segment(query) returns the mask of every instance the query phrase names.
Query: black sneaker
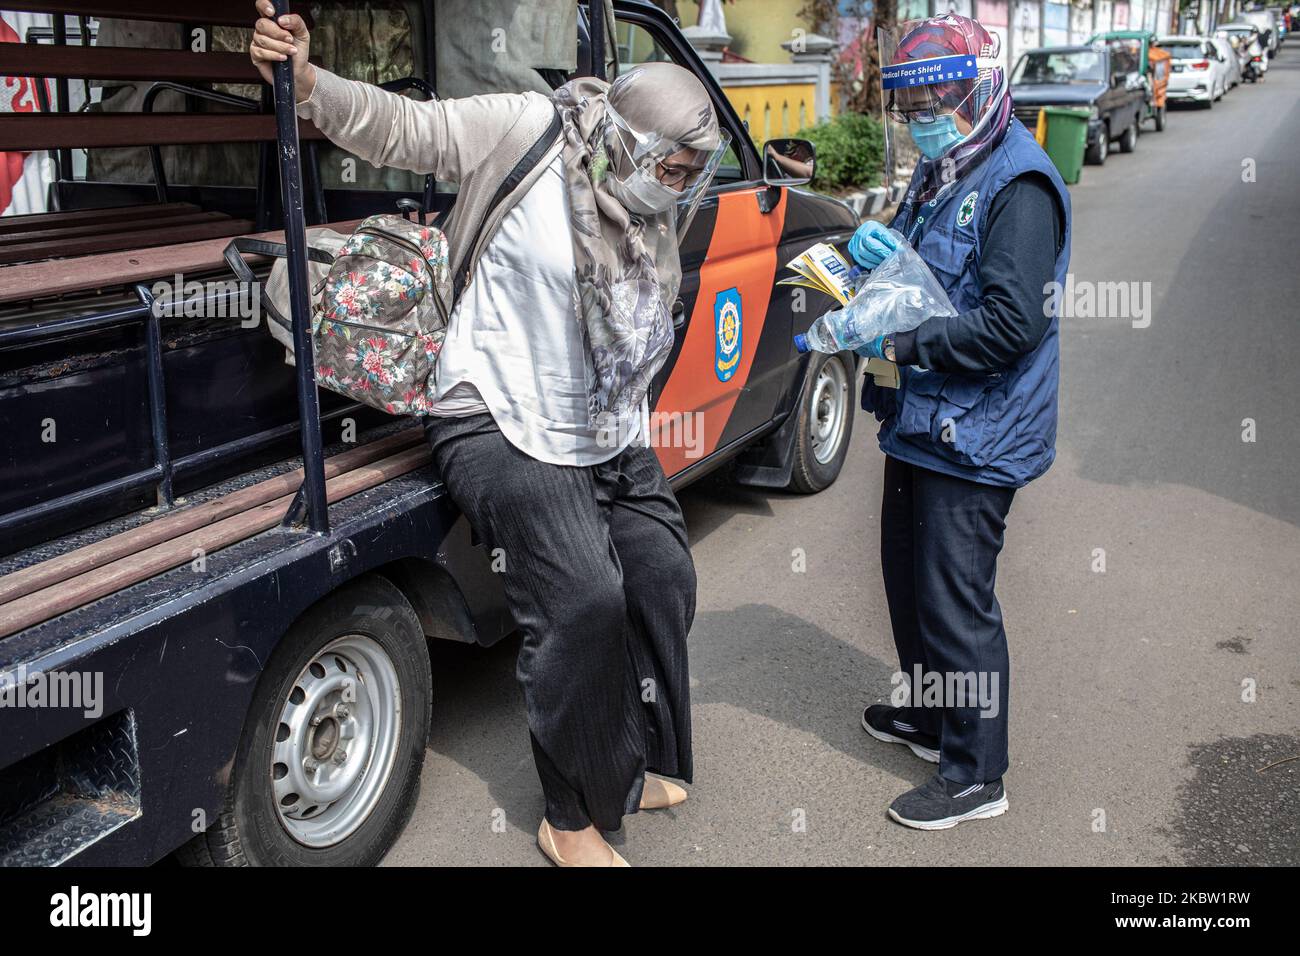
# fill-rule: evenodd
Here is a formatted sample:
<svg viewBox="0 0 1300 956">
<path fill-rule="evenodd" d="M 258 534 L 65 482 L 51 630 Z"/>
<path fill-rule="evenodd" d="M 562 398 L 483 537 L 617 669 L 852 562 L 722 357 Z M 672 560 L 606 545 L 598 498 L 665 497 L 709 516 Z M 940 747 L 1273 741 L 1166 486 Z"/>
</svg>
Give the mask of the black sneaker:
<svg viewBox="0 0 1300 956">
<path fill-rule="evenodd" d="M 925 830 L 938 830 L 950 828 L 965 821 L 999 816 L 1007 810 L 1008 803 L 1001 779 L 983 784 L 961 784 L 950 781 L 937 773 L 931 780 L 897 798 L 888 809 L 889 816 L 905 826 Z"/>
<path fill-rule="evenodd" d="M 940 759 L 938 738 L 918 731 L 915 726 L 900 719 L 903 709 L 886 705 L 878 704 L 867 707 L 863 712 L 862 721 L 863 728 L 871 736 L 884 742 L 906 744 L 913 753 L 925 761 L 937 764 Z"/>
</svg>

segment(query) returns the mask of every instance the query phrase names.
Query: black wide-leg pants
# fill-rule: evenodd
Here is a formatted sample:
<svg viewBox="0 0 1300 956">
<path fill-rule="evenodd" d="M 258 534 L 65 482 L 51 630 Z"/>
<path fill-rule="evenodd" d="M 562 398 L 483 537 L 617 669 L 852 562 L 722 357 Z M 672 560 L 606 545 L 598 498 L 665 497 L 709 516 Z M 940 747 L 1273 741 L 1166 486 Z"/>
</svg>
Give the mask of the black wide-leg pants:
<svg viewBox="0 0 1300 956">
<path fill-rule="evenodd" d="M 997 558 L 1002 548 L 1005 522 L 1016 489 L 975 483 L 886 457 L 881 519 L 881 564 L 895 643 L 902 671 L 913 684 L 908 719 L 919 731 L 940 737 L 940 774 L 956 783 L 989 783 L 1001 777 L 1008 767 L 1007 718 L 1009 655 L 1000 607 L 994 592 Z M 923 674 L 936 675 L 948 687 L 950 675 L 969 675 L 988 690 L 983 703 L 965 696 L 963 707 L 946 698 L 937 706 L 923 706 L 914 680 L 918 665 Z"/>
<path fill-rule="evenodd" d="M 452 498 L 493 554 L 502 573 L 506 599 L 523 637 L 516 672 L 522 686 L 535 759 L 546 800 L 546 818 L 555 829 L 619 829 L 623 814 L 637 812 L 646 770 L 691 782 L 692 769 L 687 637 L 695 611 L 696 579 L 683 516 L 652 448 L 631 446 L 606 463 L 588 467 L 554 465 L 532 458 L 509 443 L 488 413 L 461 418 L 425 418 L 435 464 Z"/>
</svg>

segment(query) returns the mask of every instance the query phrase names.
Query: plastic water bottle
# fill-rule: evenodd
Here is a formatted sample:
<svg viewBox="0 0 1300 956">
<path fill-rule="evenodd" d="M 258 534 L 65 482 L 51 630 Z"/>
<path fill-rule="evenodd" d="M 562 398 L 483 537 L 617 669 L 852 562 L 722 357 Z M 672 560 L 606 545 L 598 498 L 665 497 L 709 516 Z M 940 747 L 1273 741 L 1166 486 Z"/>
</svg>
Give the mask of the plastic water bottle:
<svg viewBox="0 0 1300 956">
<path fill-rule="evenodd" d="M 842 341 L 837 333 L 836 319 L 843 314 L 841 310 L 834 310 L 818 318 L 806 332 L 794 335 L 794 343 L 799 354 L 814 351 L 831 354 L 846 350 L 851 350 L 863 343 Z"/>
<path fill-rule="evenodd" d="M 852 350 L 865 343 L 855 340 L 853 333 L 854 323 L 850 322 L 846 330 L 843 320 L 847 314 L 845 309 L 836 309 L 825 314 L 816 320 L 806 333 L 794 335 L 794 343 L 799 354 L 815 351 L 831 354 L 845 350 Z M 856 265 L 851 268 L 849 275 L 850 288 L 857 289 L 859 278 L 866 278 L 867 272 Z"/>
</svg>

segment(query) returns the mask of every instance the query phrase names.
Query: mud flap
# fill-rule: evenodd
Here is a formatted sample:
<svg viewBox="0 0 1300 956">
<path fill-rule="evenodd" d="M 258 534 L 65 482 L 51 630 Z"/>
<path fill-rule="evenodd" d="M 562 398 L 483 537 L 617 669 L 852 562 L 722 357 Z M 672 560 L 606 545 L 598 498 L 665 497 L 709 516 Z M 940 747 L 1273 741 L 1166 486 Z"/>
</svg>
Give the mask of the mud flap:
<svg viewBox="0 0 1300 956">
<path fill-rule="evenodd" d="M 809 370 L 811 365 L 811 353 L 803 357 L 803 366 L 800 373 L 803 380 L 796 400 L 785 414 L 785 419 L 777 430 L 744 451 L 736 460 L 732 478 L 739 484 L 751 487 L 786 488 L 792 480 L 799 415 L 810 386 Z"/>
</svg>

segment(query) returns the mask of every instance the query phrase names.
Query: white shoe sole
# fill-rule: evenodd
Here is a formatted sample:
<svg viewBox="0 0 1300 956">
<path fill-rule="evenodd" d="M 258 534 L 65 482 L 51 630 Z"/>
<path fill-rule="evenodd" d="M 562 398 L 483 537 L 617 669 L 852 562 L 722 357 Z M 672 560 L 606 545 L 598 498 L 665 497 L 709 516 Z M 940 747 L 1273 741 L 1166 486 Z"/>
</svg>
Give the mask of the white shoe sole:
<svg viewBox="0 0 1300 956">
<path fill-rule="evenodd" d="M 918 757 L 928 762 L 936 764 L 940 763 L 940 756 L 938 750 L 924 747 L 902 738 L 885 733 L 874 728 L 867 722 L 864 712 L 861 722 L 863 729 L 872 737 L 883 742 L 904 744 Z"/>
<path fill-rule="evenodd" d="M 964 821 L 992 818 L 999 816 L 1006 812 L 1009 805 L 1005 795 L 997 801 L 977 807 L 966 813 L 933 821 L 921 821 L 909 820 L 902 817 L 891 808 L 887 809 L 889 816 L 897 822 L 907 827 L 924 830 L 942 830 L 954 827 Z"/>
</svg>

